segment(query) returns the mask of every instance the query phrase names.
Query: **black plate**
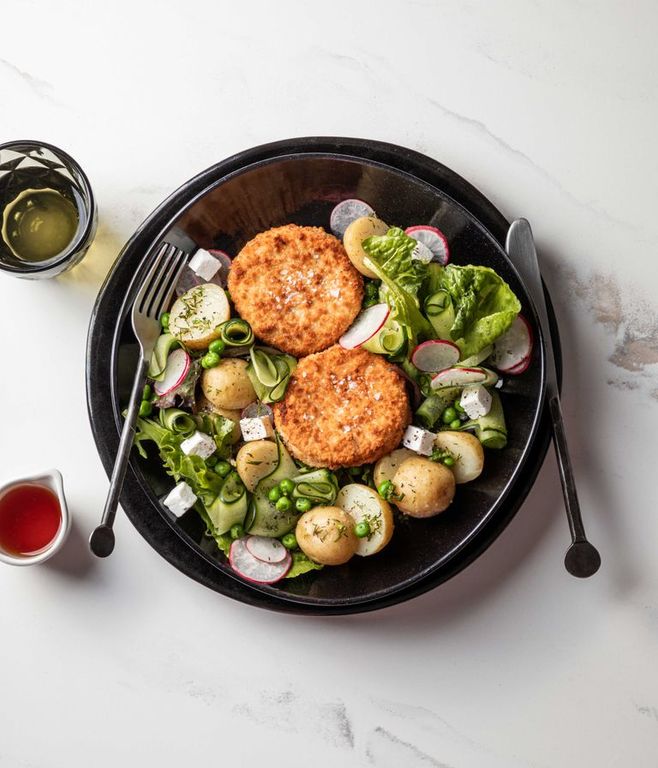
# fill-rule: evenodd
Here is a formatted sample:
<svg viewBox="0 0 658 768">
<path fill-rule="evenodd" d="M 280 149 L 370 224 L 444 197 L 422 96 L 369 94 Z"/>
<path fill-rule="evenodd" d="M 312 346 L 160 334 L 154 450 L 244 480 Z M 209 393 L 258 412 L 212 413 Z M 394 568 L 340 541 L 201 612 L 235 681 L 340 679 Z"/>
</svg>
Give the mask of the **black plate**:
<svg viewBox="0 0 658 768">
<path fill-rule="evenodd" d="M 447 235 L 454 263 L 482 263 L 492 266 L 508 281 L 522 301 L 524 314 L 534 322 L 534 311 L 500 244 L 508 227 L 504 219 L 476 190 L 443 166 L 419 154 L 390 145 L 346 139 L 297 139 L 257 148 L 224 161 L 188 182 L 147 219 L 124 249 L 100 293 L 90 327 L 87 376 L 89 410 L 95 437 L 105 468 L 109 469 L 118 441 L 120 407 L 128 396 L 137 349 L 127 316 L 131 300 L 130 283 L 146 251 L 174 225 L 183 228 L 200 246 L 221 248 L 233 254 L 258 231 L 287 222 L 327 226 L 332 205 L 348 196 L 366 199 L 383 219 L 401 226 L 417 223 L 437 224 Z M 439 518 L 400 525 L 391 545 L 375 558 L 354 558 L 349 564 L 271 586 L 248 586 L 230 570 L 193 512 L 176 522 L 156 500 L 172 485 L 156 458 L 146 463 L 133 457 L 121 502 L 136 527 L 167 559 L 189 575 L 223 593 L 246 602 L 282 610 L 334 613 L 368 610 L 408 598 L 445 580 L 485 548 L 513 515 L 530 488 L 546 449 L 546 428 L 539 425 L 543 390 L 543 349 L 536 344 L 533 364 L 526 374 L 507 383 L 503 392 L 510 435 L 509 447 L 503 452 L 488 452 L 485 473 L 474 483 L 460 488 L 453 506 Z"/>
</svg>

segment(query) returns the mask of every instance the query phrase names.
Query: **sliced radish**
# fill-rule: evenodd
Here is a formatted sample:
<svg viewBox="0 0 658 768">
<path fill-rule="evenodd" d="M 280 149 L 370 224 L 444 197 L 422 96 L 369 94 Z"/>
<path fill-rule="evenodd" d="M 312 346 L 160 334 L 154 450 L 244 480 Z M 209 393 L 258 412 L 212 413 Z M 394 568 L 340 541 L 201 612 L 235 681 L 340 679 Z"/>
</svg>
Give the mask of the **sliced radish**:
<svg viewBox="0 0 658 768">
<path fill-rule="evenodd" d="M 499 371 L 508 372 L 513 368 L 519 367 L 525 360 L 530 358 L 533 345 L 533 334 L 530 324 L 522 315 L 518 315 L 514 320 L 509 329 L 493 343 L 493 350 L 490 360 Z"/>
<path fill-rule="evenodd" d="M 414 350 L 411 357 L 411 361 L 416 368 L 423 372 L 437 372 L 453 366 L 459 361 L 460 351 L 456 344 L 446 340 L 431 340 L 419 344 Z"/>
<path fill-rule="evenodd" d="M 369 340 L 383 327 L 387 320 L 391 309 L 387 303 L 379 303 L 364 310 L 356 319 L 350 328 L 339 338 L 339 345 L 346 349 L 355 349 Z"/>
<path fill-rule="evenodd" d="M 531 360 L 531 356 L 527 356 L 529 357 L 524 358 L 520 363 L 512 368 L 506 370 L 505 373 L 509 375 L 519 375 L 525 372 L 528 368 L 530 364 Z"/>
<path fill-rule="evenodd" d="M 330 227 L 334 235 L 342 239 L 346 229 L 352 222 L 358 218 L 376 215 L 371 206 L 359 199 L 347 199 L 339 203 L 332 211 L 330 218 Z"/>
<path fill-rule="evenodd" d="M 288 551 L 278 539 L 262 536 L 252 535 L 246 537 L 246 547 L 251 554 L 259 560 L 269 563 L 279 563 L 285 560 L 288 553 Z"/>
<path fill-rule="evenodd" d="M 190 355 L 181 348 L 177 348 L 168 355 L 164 375 L 163 379 L 154 383 L 154 389 L 157 395 L 162 396 L 175 389 L 183 382 L 189 371 L 191 363 Z"/>
<path fill-rule="evenodd" d="M 218 271 L 210 281 L 218 284 L 222 287 L 226 287 L 228 276 L 232 263 L 231 257 L 223 251 L 215 249 L 208 249 L 208 252 L 222 264 Z"/>
<path fill-rule="evenodd" d="M 415 239 L 424 245 L 431 251 L 434 260 L 443 265 L 447 264 L 449 260 L 449 250 L 447 238 L 440 230 L 434 227 L 425 225 L 419 225 L 410 227 L 405 230 L 406 234 Z"/>
<path fill-rule="evenodd" d="M 485 369 L 479 368 L 469 368 L 456 366 L 441 371 L 434 376 L 431 381 L 431 388 L 436 389 L 444 387 L 463 387 L 472 384 L 482 383 L 486 381 L 488 377 Z"/>
<path fill-rule="evenodd" d="M 231 566 L 236 573 L 248 581 L 256 583 L 272 584 L 285 577 L 292 564 L 292 557 L 286 549 L 286 556 L 282 561 L 274 563 L 266 562 L 254 556 L 248 549 L 244 538 L 233 541 L 229 553 L 229 561 Z"/>
<path fill-rule="evenodd" d="M 420 261 L 424 263 L 428 263 L 433 260 L 434 256 L 432 252 L 425 244 L 418 240 L 417 243 L 413 250 L 411 254 L 411 258 Z"/>
</svg>

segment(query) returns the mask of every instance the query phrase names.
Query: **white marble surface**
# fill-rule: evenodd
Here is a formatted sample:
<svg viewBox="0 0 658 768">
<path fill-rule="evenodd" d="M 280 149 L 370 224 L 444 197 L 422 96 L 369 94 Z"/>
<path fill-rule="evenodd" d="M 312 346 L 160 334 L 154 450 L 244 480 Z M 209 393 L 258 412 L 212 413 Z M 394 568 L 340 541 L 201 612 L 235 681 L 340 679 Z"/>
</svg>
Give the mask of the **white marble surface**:
<svg viewBox="0 0 658 768">
<path fill-rule="evenodd" d="M 656 3 L 615 1 L 349 2 L 137 2 L 24 1 L 3 7 L 0 52 L 1 140 L 39 137 L 70 150 L 88 172 L 101 207 L 99 235 L 85 262 L 66 278 L 36 284 L 0 276 L 2 432 L 0 480 L 55 464 L 63 471 L 76 524 L 67 549 L 49 565 L 25 570 L 2 566 L 0 586 L 3 671 L 0 704 L 0 765 L 4 768 L 208 764 L 426 768 L 577 768 L 581 766 L 651 768 L 658 764 L 658 520 L 655 485 L 658 372 L 656 251 L 658 247 Z M 162 198 L 190 176 L 234 151 L 277 138 L 312 134 L 365 136 L 401 143 L 440 159 L 479 186 L 509 218 L 524 214 L 533 224 L 562 328 L 567 368 L 564 404 L 586 523 L 605 560 L 597 578 L 577 583 L 561 567 L 568 538 L 554 460 L 549 457 L 529 498 L 510 527 L 479 561 L 439 590 L 374 616 L 314 620 L 274 615 L 231 602 L 187 580 L 162 560 L 120 516 L 117 551 L 106 562 L 91 562 L 83 543 L 99 516 L 107 486 L 87 422 L 83 376 L 87 321 L 99 286 L 124 240 Z"/>
</svg>

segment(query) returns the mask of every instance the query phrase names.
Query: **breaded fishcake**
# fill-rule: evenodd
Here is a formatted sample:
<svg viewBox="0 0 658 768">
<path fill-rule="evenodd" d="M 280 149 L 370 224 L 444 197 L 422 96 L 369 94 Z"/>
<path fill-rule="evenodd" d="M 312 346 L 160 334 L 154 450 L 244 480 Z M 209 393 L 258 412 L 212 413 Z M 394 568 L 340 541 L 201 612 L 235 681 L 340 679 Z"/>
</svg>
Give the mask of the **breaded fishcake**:
<svg viewBox="0 0 658 768">
<path fill-rule="evenodd" d="M 283 401 L 273 406 L 276 428 L 293 456 L 307 465 L 334 469 L 374 462 L 398 446 L 411 419 L 410 407 L 404 381 L 397 369 L 382 357 L 361 349 L 347 350 L 337 345 L 322 352 L 311 355 L 301 360 L 292 376 Z"/>
<path fill-rule="evenodd" d="M 352 265 L 340 241 L 319 227 L 305 227 L 289 224 L 260 233 L 247 243 L 234 260 L 229 273 L 228 286 L 233 301 L 240 316 L 250 323 L 256 336 L 272 346 L 298 357 L 320 351 L 335 343 L 351 324 L 359 312 L 363 296 L 363 280 Z"/>
</svg>

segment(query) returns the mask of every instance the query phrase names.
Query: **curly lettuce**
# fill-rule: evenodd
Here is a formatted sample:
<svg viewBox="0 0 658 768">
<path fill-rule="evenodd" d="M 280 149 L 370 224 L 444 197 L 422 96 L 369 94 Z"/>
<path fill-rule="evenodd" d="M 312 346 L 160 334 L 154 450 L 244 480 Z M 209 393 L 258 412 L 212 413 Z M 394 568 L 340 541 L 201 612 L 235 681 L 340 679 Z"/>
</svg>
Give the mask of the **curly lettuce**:
<svg viewBox="0 0 658 768">
<path fill-rule="evenodd" d="M 521 309 L 520 302 L 508 285 L 493 269 L 482 266 L 460 266 L 450 264 L 443 266 L 433 263 L 428 266 L 426 292 L 429 297 L 443 290 L 450 298 L 454 315 L 449 332 L 450 337 L 460 349 L 462 359 L 475 355 L 484 349 L 507 330 Z"/>
<path fill-rule="evenodd" d="M 391 306 L 395 318 L 403 328 L 408 342 L 408 348 L 412 350 L 419 338 L 424 339 L 434 338 L 436 335 L 431 324 L 424 316 L 420 310 L 418 295 L 426 278 L 428 265 L 412 256 L 413 251 L 417 244 L 414 239 L 405 234 L 403 230 L 393 227 L 385 235 L 373 236 L 364 240 L 362 246 L 366 256 L 363 263 L 382 281 L 381 296 Z"/>
</svg>

